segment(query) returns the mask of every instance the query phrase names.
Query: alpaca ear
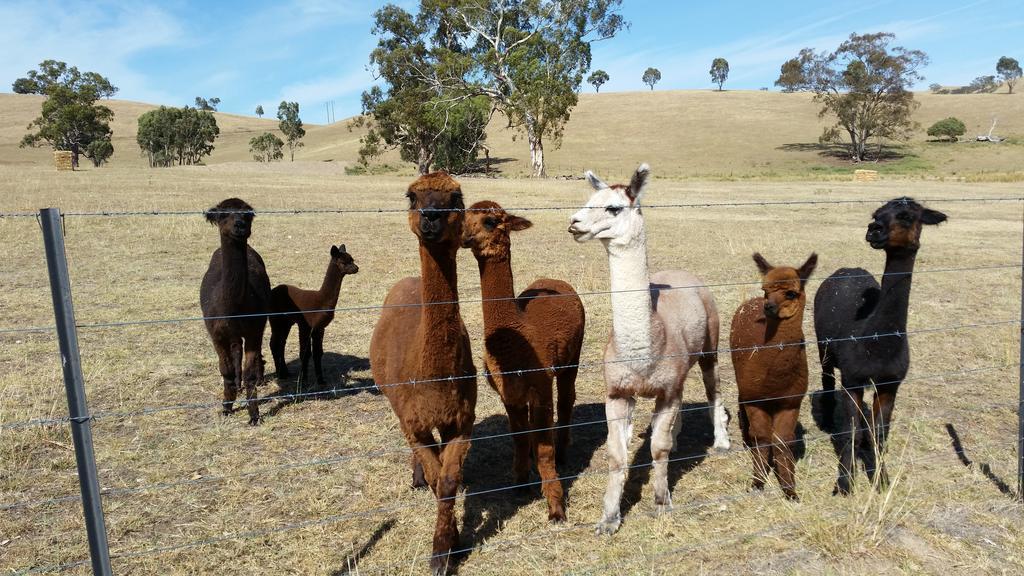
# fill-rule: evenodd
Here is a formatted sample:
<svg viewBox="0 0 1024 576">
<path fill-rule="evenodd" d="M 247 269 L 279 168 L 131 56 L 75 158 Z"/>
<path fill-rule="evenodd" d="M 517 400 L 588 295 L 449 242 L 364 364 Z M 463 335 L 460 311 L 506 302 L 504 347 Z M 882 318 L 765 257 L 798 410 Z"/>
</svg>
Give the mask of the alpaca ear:
<svg viewBox="0 0 1024 576">
<path fill-rule="evenodd" d="M 528 229 L 532 226 L 532 222 L 527 219 L 513 215 L 508 215 L 507 222 L 510 230 L 515 231 L 520 231 Z"/>
<path fill-rule="evenodd" d="M 929 225 L 935 225 L 946 221 L 947 217 L 944 213 L 934 210 L 925 208 L 922 212 L 921 217 L 921 223 Z"/>
<path fill-rule="evenodd" d="M 816 268 L 818 258 L 816 253 L 812 253 L 805 263 L 798 269 L 798 275 L 801 281 L 801 286 L 803 286 Z"/>
<path fill-rule="evenodd" d="M 340 253 L 346 253 L 347 251 L 345 244 L 341 244 L 338 248 Z"/>
<path fill-rule="evenodd" d="M 337 258 L 340 252 L 338 248 L 338 247 L 332 245 L 330 254 L 332 258 Z"/>
<path fill-rule="evenodd" d="M 609 188 L 607 184 L 605 183 L 592 172 L 588 170 L 585 173 L 585 178 L 595 191 L 598 191 Z"/>
<path fill-rule="evenodd" d="M 217 224 L 222 214 L 216 205 L 207 210 L 204 214 L 206 220 L 211 224 Z"/>
<path fill-rule="evenodd" d="M 762 275 L 766 274 L 773 268 L 760 253 L 753 253 L 753 259 L 759 270 Z"/>
<path fill-rule="evenodd" d="M 639 166 L 634 174 L 626 191 L 627 195 L 634 204 L 638 204 L 640 199 L 644 192 L 649 178 L 649 166 L 645 163 Z"/>
</svg>

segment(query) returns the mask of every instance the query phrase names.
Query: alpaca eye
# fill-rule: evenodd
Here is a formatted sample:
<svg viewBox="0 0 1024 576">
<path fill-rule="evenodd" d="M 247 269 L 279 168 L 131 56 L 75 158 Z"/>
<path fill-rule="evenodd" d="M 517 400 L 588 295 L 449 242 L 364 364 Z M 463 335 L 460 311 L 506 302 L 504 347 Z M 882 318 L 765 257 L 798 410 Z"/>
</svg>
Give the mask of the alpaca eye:
<svg viewBox="0 0 1024 576">
<path fill-rule="evenodd" d="M 496 221 L 492 218 L 489 217 L 484 219 L 484 225 L 485 229 L 490 230 L 488 231 L 493 230 L 496 226 Z"/>
<path fill-rule="evenodd" d="M 605 210 L 611 214 L 611 215 L 616 216 L 621 212 L 623 208 L 619 206 L 608 206 Z"/>
<path fill-rule="evenodd" d="M 791 300 L 795 300 L 800 295 L 796 292 L 791 290 L 788 290 L 785 295 L 787 299 Z"/>
</svg>

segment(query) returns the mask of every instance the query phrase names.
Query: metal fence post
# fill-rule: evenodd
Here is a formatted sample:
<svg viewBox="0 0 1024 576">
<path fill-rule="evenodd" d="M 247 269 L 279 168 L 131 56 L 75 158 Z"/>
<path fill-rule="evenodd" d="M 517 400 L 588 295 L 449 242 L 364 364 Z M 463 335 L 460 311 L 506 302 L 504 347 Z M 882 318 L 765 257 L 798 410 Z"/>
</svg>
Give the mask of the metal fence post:
<svg viewBox="0 0 1024 576">
<path fill-rule="evenodd" d="M 1017 457 L 1018 455 L 1018 482 L 1017 499 L 1024 502 L 1024 261 L 1022 261 L 1021 271 L 1022 275 L 1021 296 L 1021 313 L 1019 358 L 1019 388 Z M 1024 237 L 1024 214 L 1022 214 L 1022 237 Z M 1024 257 L 1024 240 L 1022 240 L 1022 257 Z"/>
<path fill-rule="evenodd" d="M 74 446 L 92 566 L 94 575 L 110 576 L 112 572 L 92 439 L 91 420 L 88 409 L 80 358 L 60 213 L 58 208 L 45 208 L 40 210 L 46 256 L 69 412 L 69 420 Z"/>
</svg>

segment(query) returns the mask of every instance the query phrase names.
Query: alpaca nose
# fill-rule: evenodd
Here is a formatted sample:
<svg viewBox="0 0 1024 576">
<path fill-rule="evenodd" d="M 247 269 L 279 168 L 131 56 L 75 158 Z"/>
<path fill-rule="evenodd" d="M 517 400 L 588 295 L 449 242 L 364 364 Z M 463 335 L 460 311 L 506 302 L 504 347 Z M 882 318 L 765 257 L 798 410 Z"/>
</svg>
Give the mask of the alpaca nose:
<svg viewBox="0 0 1024 576">
<path fill-rule="evenodd" d="M 778 312 L 778 307 L 774 302 L 766 301 L 764 305 L 764 310 L 766 315 L 773 318 L 777 316 Z"/>
</svg>

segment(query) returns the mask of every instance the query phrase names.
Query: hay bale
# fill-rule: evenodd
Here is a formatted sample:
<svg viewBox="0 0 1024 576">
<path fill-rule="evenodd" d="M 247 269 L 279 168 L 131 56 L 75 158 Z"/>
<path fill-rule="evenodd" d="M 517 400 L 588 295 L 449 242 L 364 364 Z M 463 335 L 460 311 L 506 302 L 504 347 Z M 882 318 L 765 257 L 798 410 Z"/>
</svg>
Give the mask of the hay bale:
<svg viewBox="0 0 1024 576">
<path fill-rule="evenodd" d="M 69 171 L 73 170 L 73 166 L 72 162 L 73 156 L 71 151 L 54 151 L 54 160 L 57 171 Z"/>
<path fill-rule="evenodd" d="M 878 181 L 878 172 L 875 170 L 858 169 L 854 171 L 854 181 Z"/>
</svg>

